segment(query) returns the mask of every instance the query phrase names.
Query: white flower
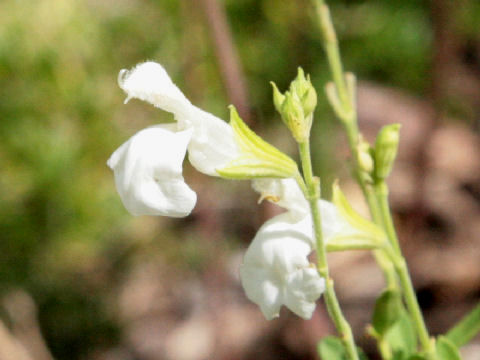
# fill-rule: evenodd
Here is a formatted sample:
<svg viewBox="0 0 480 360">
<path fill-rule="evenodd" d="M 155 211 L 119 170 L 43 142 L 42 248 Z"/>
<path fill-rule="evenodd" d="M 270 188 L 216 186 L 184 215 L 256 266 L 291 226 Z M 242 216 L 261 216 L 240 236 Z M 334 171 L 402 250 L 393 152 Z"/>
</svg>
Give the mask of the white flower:
<svg viewBox="0 0 480 360">
<path fill-rule="evenodd" d="M 279 315 L 279 311 L 282 305 L 286 306 L 296 314 L 305 319 L 310 319 L 315 308 L 315 303 L 325 289 L 325 281 L 319 275 L 316 269 L 310 265 L 307 257 L 312 249 L 312 231 L 311 222 L 306 218 L 299 222 L 292 221 L 289 213 L 284 213 L 266 222 L 260 229 L 246 252 L 240 271 L 241 281 L 248 298 L 259 306 L 266 319 L 270 320 Z"/>
<path fill-rule="evenodd" d="M 177 217 L 188 216 L 196 203 L 196 194 L 183 182 L 182 171 L 182 163 L 187 149 L 189 154 L 189 160 L 196 169 L 208 175 L 218 176 L 216 169 L 223 168 L 228 163 L 239 156 L 239 151 L 235 142 L 232 128 L 224 121 L 194 106 L 189 101 L 172 81 L 162 66 L 153 62 L 145 62 L 130 70 L 122 70 L 119 75 L 119 85 L 127 94 L 126 103 L 132 98 L 137 98 L 148 102 L 159 108 L 172 113 L 177 121 L 175 124 L 162 125 L 142 130 L 121 146 L 111 157 L 106 164 L 114 171 L 118 191 L 126 208 L 134 215 L 161 215 Z"/>
<path fill-rule="evenodd" d="M 308 256 L 316 246 L 313 230 L 313 224 L 308 204 L 296 182 L 292 179 L 263 179 L 253 181 L 253 188 L 261 193 L 261 197 L 266 198 L 289 210 L 269 220 L 260 228 L 245 254 L 244 260 L 240 270 L 241 281 L 248 298 L 259 306 L 267 320 L 277 317 L 281 306 L 285 305 L 296 314 L 305 319 L 310 319 L 315 308 L 315 303 L 325 289 L 325 280 L 321 278 L 314 266 L 309 263 Z M 319 203 L 322 219 L 322 231 L 325 241 L 334 236 L 345 228 L 346 223 L 339 215 L 335 206 L 329 202 L 320 199 Z"/>
<path fill-rule="evenodd" d="M 305 218 L 309 219 L 308 227 L 312 227 L 310 211 L 309 205 L 296 181 L 291 178 L 286 179 L 256 179 L 252 181 L 252 186 L 254 190 L 260 193 L 260 200 L 266 199 L 288 210 L 287 214 L 293 221 L 296 220 L 299 222 Z M 340 215 L 335 205 L 329 201 L 319 200 L 322 220 L 322 235 L 326 242 L 331 238 L 341 232 L 345 233 L 354 231 L 350 225 Z"/>
</svg>

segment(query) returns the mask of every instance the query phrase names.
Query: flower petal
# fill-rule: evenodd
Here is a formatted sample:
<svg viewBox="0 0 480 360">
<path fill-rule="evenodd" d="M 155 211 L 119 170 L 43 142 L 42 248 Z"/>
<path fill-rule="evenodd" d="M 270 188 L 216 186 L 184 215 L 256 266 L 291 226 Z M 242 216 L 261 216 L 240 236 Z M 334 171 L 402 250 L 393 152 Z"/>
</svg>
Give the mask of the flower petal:
<svg viewBox="0 0 480 360">
<path fill-rule="evenodd" d="M 253 266 L 242 266 L 240 269 L 240 274 L 242 285 L 245 290 L 247 297 L 253 302 L 260 306 L 262 312 L 268 321 L 278 316 L 282 304 L 279 284 L 273 282 L 275 279 L 270 276 L 268 269 L 265 269 L 260 266 L 251 265 Z"/>
<path fill-rule="evenodd" d="M 285 293 L 285 305 L 296 314 L 305 319 L 310 319 L 315 308 L 315 303 L 325 290 L 325 281 L 318 273 L 316 269 L 312 268 L 304 268 L 296 271 L 291 274 L 288 280 L 288 285 L 287 290 Z"/>
<path fill-rule="evenodd" d="M 137 98 L 141 100 L 146 101 L 163 110 L 174 113 L 178 116 L 187 115 L 192 106 L 189 101 L 172 81 L 166 71 L 160 64 L 153 62 L 145 62 L 138 65 L 131 70 L 121 70 L 118 79 L 119 86 L 126 92 L 128 96 L 125 102 L 133 98 Z"/>
<path fill-rule="evenodd" d="M 299 222 L 293 221 L 289 213 L 284 213 L 273 218 L 265 223 L 260 229 L 246 252 L 243 263 L 240 269 L 242 284 L 249 299 L 260 307 L 265 317 L 269 320 L 278 315 L 281 305 L 286 304 L 285 295 L 289 293 L 288 282 L 292 275 L 300 269 L 310 268 L 307 257 L 311 251 L 312 228 L 307 219 Z M 299 297 L 305 301 L 307 296 Z"/>
<path fill-rule="evenodd" d="M 108 166 L 114 171 L 116 186 L 123 203 L 129 212 L 136 216 L 141 215 L 161 215 L 175 217 L 184 217 L 190 213 L 196 202 L 196 194 L 184 181 L 182 174 L 182 164 L 186 151 L 187 146 L 192 134 L 192 129 L 177 132 L 171 131 L 171 126 L 163 126 L 159 125 L 145 129 L 137 133 L 115 151 L 107 162 Z"/>
<path fill-rule="evenodd" d="M 136 98 L 146 101 L 163 110 L 173 113 L 178 123 L 178 129 L 194 128 L 194 133 L 188 148 L 190 161 L 197 170 L 211 176 L 218 176 L 216 169 L 225 167 L 227 163 L 239 157 L 239 151 L 235 142 L 232 128 L 224 121 L 194 106 L 190 102 L 172 81 L 165 70 L 160 64 L 153 62 L 146 62 L 138 65 L 130 71 L 122 70 L 119 75 L 119 85 L 128 95 L 127 101 L 131 98 Z"/>
<path fill-rule="evenodd" d="M 193 106 L 189 117 L 183 120 L 193 125 L 194 133 L 188 148 L 190 162 L 197 170 L 208 175 L 215 176 L 219 176 L 216 170 L 224 167 L 231 161 L 239 157 L 240 152 L 235 141 L 233 130 L 229 124 L 211 114 Z"/>
<path fill-rule="evenodd" d="M 296 181 L 292 178 L 288 178 L 286 179 L 256 179 L 252 181 L 252 185 L 253 189 L 261 194 L 261 200 L 267 199 L 290 211 L 294 217 L 303 217 L 310 213 L 309 205 Z"/>
</svg>

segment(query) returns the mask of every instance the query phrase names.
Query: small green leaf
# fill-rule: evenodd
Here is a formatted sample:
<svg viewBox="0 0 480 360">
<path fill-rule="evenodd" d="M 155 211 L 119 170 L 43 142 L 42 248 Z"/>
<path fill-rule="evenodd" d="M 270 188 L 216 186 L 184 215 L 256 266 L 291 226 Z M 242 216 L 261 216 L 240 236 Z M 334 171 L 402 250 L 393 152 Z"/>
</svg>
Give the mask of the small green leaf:
<svg viewBox="0 0 480 360">
<path fill-rule="evenodd" d="M 339 187 L 338 182 L 334 182 L 333 187 L 333 202 L 338 208 L 340 213 L 347 221 L 351 226 L 363 233 L 369 234 L 372 239 L 376 239 L 380 245 L 386 237 L 386 236 L 383 230 L 372 222 L 366 219 L 356 212 L 351 206 L 343 193 Z"/>
<path fill-rule="evenodd" d="M 338 338 L 334 336 L 327 336 L 320 341 L 317 347 L 318 353 L 322 360 L 347 360 L 347 354 L 343 345 L 342 341 Z"/>
<path fill-rule="evenodd" d="M 276 178 L 285 178 L 292 177 L 299 171 L 296 162 L 273 146 L 266 142 L 252 131 L 242 120 L 233 106 L 230 106 L 230 124 L 234 132 L 236 141 L 241 151 L 241 156 L 231 162 L 221 169 L 217 169 L 217 172 L 223 177 L 231 179 L 247 179 L 267 177 Z"/>
<path fill-rule="evenodd" d="M 460 347 L 466 344 L 474 337 L 480 332 L 480 304 L 478 304 L 473 310 L 461 319 L 461 321 L 450 330 L 447 332 L 446 336 L 450 341 L 458 347 Z"/>
<path fill-rule="evenodd" d="M 377 299 L 374 311 L 372 322 L 374 328 L 379 335 L 383 336 L 390 327 L 402 316 L 403 312 L 403 308 L 400 295 L 398 291 L 394 290 L 385 290 L 379 298 Z"/>
<path fill-rule="evenodd" d="M 332 336 L 327 336 L 320 341 L 317 346 L 317 350 L 318 354 L 322 360 L 349 360 L 349 357 L 342 342 L 338 337 Z M 360 360 L 368 360 L 368 358 L 363 351 L 363 350 L 357 347 L 357 352 Z"/>
<path fill-rule="evenodd" d="M 416 351 L 416 335 L 414 327 L 408 313 L 404 312 L 399 318 L 387 331 L 385 335 L 385 339 L 390 345 L 395 354 L 397 352 L 402 352 L 405 357 L 413 355 Z"/>
<path fill-rule="evenodd" d="M 427 360 L 427 358 L 425 356 L 417 354 L 411 356 L 406 360 Z"/>
<path fill-rule="evenodd" d="M 437 340 L 436 344 L 437 356 L 439 360 L 462 360 L 461 356 L 458 349 L 456 345 L 446 337 L 444 336 L 440 336 Z"/>
</svg>

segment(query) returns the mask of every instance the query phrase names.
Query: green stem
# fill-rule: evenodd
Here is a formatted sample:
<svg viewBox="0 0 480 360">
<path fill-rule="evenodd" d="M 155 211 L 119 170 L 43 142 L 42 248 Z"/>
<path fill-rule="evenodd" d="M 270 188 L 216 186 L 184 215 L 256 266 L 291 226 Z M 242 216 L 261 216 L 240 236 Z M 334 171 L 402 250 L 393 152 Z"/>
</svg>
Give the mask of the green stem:
<svg viewBox="0 0 480 360">
<path fill-rule="evenodd" d="M 436 359 L 436 353 L 434 344 L 431 340 L 420 308 L 407 266 L 399 245 L 398 239 L 393 222 L 388 201 L 388 188 L 383 180 L 379 180 L 375 187 L 377 198 L 379 202 L 385 229 L 392 248 L 392 253 L 391 257 L 394 263 L 403 293 L 406 304 L 415 326 L 420 343 L 423 350 L 427 355 L 429 359 Z"/>
<path fill-rule="evenodd" d="M 480 332 L 480 304 L 478 304 L 472 311 L 462 318 L 462 320 L 451 329 L 450 329 L 446 335 L 447 338 L 451 341 L 457 346 L 460 347 L 466 344 L 474 337 Z"/>
<path fill-rule="evenodd" d="M 382 187 L 377 194 L 370 179 L 365 177 L 358 162 L 358 147 L 359 135 L 356 110 L 354 104 L 354 95 L 347 85 L 343 72 L 342 64 L 337 40 L 327 5 L 323 0 L 313 0 L 316 10 L 323 37 L 324 45 L 340 105 L 342 110 L 337 113 L 346 130 L 350 149 L 354 160 L 354 172 L 357 180 L 367 201 L 373 221 L 380 226 L 384 227 L 395 252 L 401 260 L 393 266 L 385 252 L 375 251 L 375 257 L 385 276 L 389 288 L 398 288 L 397 275 L 404 293 L 406 303 L 417 329 L 420 342 L 424 350 L 431 359 L 435 359 L 435 349 L 429 337 L 418 303 L 405 262 L 401 254 L 388 203 L 388 196 Z"/>
<path fill-rule="evenodd" d="M 426 354 L 428 358 L 432 360 L 436 359 L 436 354 L 434 342 L 430 338 L 428 331 L 426 327 L 422 313 L 420 309 L 410 276 L 404 259 L 400 256 L 400 260 L 396 262 L 396 268 L 404 294 L 404 298 L 418 335 L 422 349 Z"/>
<path fill-rule="evenodd" d="M 376 184 L 375 188 L 376 196 L 380 205 L 380 209 L 384 225 L 385 230 L 390 241 L 394 249 L 397 254 L 401 254 L 401 250 L 396 232 L 394 226 L 388 199 L 388 188 L 385 182 L 382 180 Z"/>
<path fill-rule="evenodd" d="M 326 246 L 323 240 L 321 219 L 321 215 L 319 206 L 320 192 L 319 178 L 314 177 L 312 168 L 309 139 L 307 141 L 299 144 L 299 149 L 306 188 L 305 195 L 309 202 L 311 210 L 314 227 L 316 246 L 318 269 L 319 274 L 324 278 L 326 283 L 325 300 L 328 312 L 334 323 L 344 345 L 350 360 L 359 360 L 352 331 L 341 310 L 334 288 L 334 283 L 329 274 Z M 302 187 L 301 183 L 298 184 Z"/>
</svg>

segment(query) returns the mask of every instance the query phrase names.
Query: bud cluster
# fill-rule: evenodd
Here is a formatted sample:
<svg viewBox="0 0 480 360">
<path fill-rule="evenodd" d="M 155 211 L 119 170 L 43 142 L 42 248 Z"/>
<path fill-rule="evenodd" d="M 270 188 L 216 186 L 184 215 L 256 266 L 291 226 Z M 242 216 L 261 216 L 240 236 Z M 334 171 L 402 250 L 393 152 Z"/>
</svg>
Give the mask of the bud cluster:
<svg viewBox="0 0 480 360">
<path fill-rule="evenodd" d="M 383 127 L 378 134 L 373 148 L 360 134 L 356 148 L 356 158 L 360 174 L 367 182 L 377 182 L 385 180 L 391 172 L 397 153 L 398 149 L 400 124 L 391 124 Z"/>
<path fill-rule="evenodd" d="M 283 121 L 288 127 L 296 141 L 300 143 L 304 142 L 309 138 L 313 117 L 313 113 L 317 104 L 317 95 L 308 74 L 306 78 L 302 69 L 298 67 L 298 72 L 297 76 L 291 83 L 288 91 L 283 94 L 279 91 L 275 83 L 271 82 L 273 89 L 273 99 L 276 110 L 279 112 Z"/>
</svg>

